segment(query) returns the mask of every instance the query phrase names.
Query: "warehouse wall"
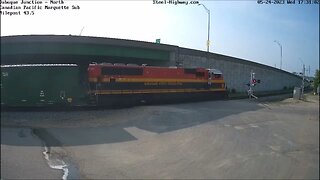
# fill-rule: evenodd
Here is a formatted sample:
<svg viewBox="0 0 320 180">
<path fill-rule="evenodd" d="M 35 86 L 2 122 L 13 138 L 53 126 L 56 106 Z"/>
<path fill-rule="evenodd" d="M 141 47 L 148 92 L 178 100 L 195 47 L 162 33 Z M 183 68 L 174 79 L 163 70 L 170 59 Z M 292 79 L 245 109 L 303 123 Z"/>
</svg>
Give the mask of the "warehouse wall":
<svg viewBox="0 0 320 180">
<path fill-rule="evenodd" d="M 178 57 L 175 62 L 171 61 L 174 66 L 177 62 L 182 64 L 183 67 L 202 67 L 213 68 L 221 70 L 224 75 L 225 80 L 229 90 L 235 89 L 234 90 L 239 93 L 245 93 L 247 89 L 246 85 L 250 79 L 250 73 L 252 69 L 255 74 L 255 78 L 261 80 L 261 83 L 256 85 L 253 89 L 257 92 L 274 91 L 289 89 L 296 86 L 300 86 L 302 81 L 301 77 L 297 76 L 285 71 L 261 64 L 237 58 L 217 54 L 194 50 L 190 49 L 180 48 Z"/>
</svg>

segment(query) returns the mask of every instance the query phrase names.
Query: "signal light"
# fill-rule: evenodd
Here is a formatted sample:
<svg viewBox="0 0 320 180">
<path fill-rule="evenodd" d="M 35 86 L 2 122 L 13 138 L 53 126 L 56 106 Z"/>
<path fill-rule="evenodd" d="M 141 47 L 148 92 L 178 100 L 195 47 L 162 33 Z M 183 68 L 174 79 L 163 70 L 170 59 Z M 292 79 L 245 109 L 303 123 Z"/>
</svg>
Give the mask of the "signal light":
<svg viewBox="0 0 320 180">
<path fill-rule="evenodd" d="M 250 86 L 254 86 L 258 84 L 256 83 L 261 83 L 261 80 L 260 79 L 256 80 L 258 79 L 252 79 L 251 84 L 250 82 L 245 85 Z"/>
<path fill-rule="evenodd" d="M 254 78 L 252 81 L 253 84 L 256 84 L 257 82 L 256 78 L 255 80 Z"/>
</svg>

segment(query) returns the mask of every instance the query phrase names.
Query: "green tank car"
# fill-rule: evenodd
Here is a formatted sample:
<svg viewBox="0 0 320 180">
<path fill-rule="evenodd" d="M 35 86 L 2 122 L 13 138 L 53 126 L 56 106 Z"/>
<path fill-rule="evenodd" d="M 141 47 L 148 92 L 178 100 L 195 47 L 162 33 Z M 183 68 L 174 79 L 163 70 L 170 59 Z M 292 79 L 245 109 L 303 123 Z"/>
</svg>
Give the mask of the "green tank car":
<svg viewBox="0 0 320 180">
<path fill-rule="evenodd" d="M 84 104 L 86 97 L 86 89 L 81 85 L 79 71 L 79 67 L 75 64 L 25 64 L 21 65 L 1 65 L 1 107 L 30 107 L 53 106 L 67 105 L 74 106 Z"/>
</svg>

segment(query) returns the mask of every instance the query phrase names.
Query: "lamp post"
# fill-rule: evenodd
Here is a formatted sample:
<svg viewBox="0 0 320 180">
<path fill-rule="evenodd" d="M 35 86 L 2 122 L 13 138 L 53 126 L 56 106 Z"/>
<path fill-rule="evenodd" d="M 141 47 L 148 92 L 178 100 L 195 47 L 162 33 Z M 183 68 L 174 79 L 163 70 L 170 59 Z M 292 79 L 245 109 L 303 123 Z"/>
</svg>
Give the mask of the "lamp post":
<svg viewBox="0 0 320 180">
<path fill-rule="evenodd" d="M 282 69 L 282 45 L 276 40 L 273 41 L 278 44 L 280 48 L 280 54 L 281 52 L 280 56 L 281 54 L 280 65 L 280 69 Z"/>
<path fill-rule="evenodd" d="M 204 7 L 208 14 L 208 30 L 207 45 L 207 52 L 209 52 L 209 48 L 210 42 L 209 40 L 210 36 L 210 11 L 205 5 L 201 4 L 198 5 L 202 5 Z"/>
</svg>

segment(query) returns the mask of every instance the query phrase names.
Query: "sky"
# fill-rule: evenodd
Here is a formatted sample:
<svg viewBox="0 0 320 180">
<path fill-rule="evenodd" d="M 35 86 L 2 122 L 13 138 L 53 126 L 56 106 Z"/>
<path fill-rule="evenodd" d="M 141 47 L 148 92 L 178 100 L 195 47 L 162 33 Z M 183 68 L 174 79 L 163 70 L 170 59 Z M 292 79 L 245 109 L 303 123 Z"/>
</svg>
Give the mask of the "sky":
<svg viewBox="0 0 320 180">
<path fill-rule="evenodd" d="M 67 10 L 35 10 L 33 15 L 1 15 L 1 36 L 38 34 L 73 35 L 91 36 L 127 39 L 151 42 L 161 39 L 161 43 L 205 51 L 207 50 L 208 19 L 207 10 L 197 3 L 192 5 L 190 0 L 178 0 L 182 2 L 188 2 L 188 4 L 171 4 L 166 0 L 166 4 L 158 4 L 151 0 L 130 1 L 96 0 L 64 0 L 62 5 L 79 6 L 81 9 Z M 317 0 L 310 0 L 313 4 L 299 4 L 299 0 L 295 0 L 295 4 L 287 4 L 287 0 L 282 4 L 266 4 L 267 0 L 262 0 L 265 4 L 259 4 L 258 0 L 242 1 L 221 1 L 208 0 L 198 2 L 206 6 L 210 11 L 210 52 L 216 53 L 248 60 L 274 67 L 279 68 L 281 59 L 280 47 L 274 40 L 278 41 L 282 46 L 282 69 L 289 72 L 302 72 L 303 63 L 308 71 L 306 75 L 314 76 L 315 69 L 319 69 L 319 4 L 314 4 Z M 15 1 L 13 0 L 1 0 L 5 1 Z"/>
</svg>

